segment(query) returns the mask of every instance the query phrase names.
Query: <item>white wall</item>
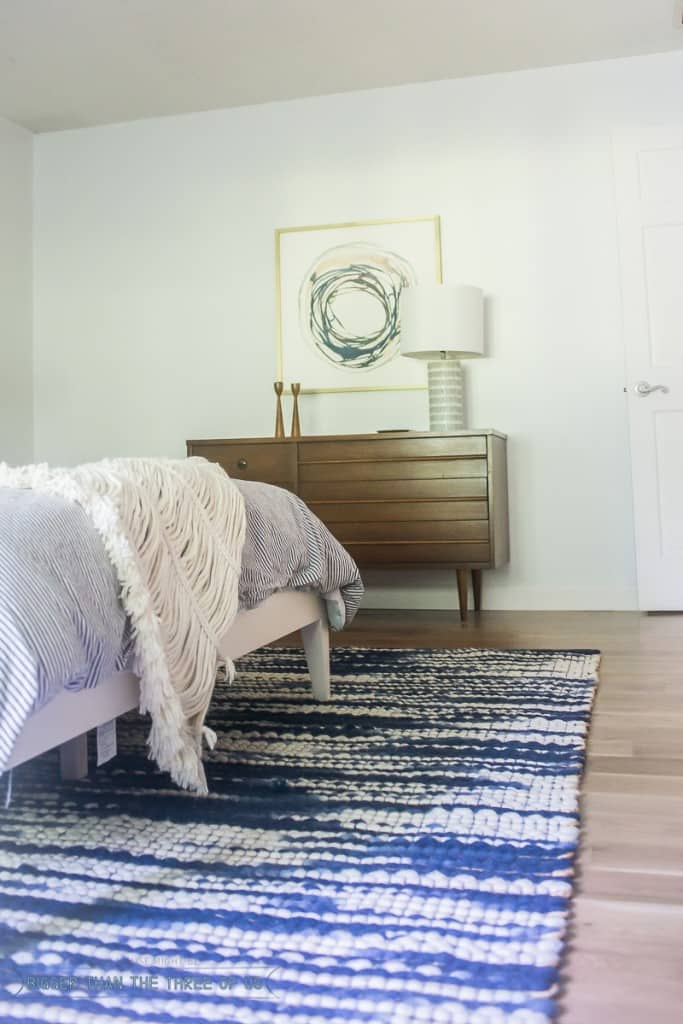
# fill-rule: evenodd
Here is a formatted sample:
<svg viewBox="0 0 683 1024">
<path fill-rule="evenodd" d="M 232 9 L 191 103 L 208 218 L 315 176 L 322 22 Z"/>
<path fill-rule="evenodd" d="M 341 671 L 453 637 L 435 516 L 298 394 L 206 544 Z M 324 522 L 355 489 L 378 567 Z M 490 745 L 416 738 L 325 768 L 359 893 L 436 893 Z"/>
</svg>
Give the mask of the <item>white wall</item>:
<svg viewBox="0 0 683 1024">
<path fill-rule="evenodd" d="M 32 322 L 32 135 L 22 128 L 0 117 L 0 460 L 12 463 L 31 462 L 33 453 Z"/>
<path fill-rule="evenodd" d="M 183 454 L 186 437 L 265 435 L 272 433 L 274 362 L 273 229 L 280 226 L 439 213 L 442 221 L 445 280 L 479 283 L 490 297 L 487 359 L 468 365 L 471 424 L 509 433 L 512 561 L 484 581 L 487 608 L 636 608 L 635 575 L 610 130 L 678 118 L 683 87 L 683 54 L 668 55 L 507 74 L 185 116 L 41 136 L 36 141 L 35 263 L 36 456 L 59 464 L 116 454 Z M 373 431 L 387 426 L 425 427 L 426 395 L 419 393 L 305 396 L 301 410 L 304 432 Z M 452 607 L 456 600 L 450 574 L 375 577 L 371 603 Z"/>
</svg>

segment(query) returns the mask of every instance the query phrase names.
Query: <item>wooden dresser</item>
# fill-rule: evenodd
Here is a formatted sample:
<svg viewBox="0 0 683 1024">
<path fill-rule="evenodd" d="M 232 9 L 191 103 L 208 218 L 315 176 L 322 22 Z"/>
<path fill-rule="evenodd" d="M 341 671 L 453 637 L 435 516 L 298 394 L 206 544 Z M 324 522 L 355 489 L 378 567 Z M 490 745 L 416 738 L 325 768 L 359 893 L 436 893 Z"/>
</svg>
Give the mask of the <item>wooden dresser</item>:
<svg viewBox="0 0 683 1024">
<path fill-rule="evenodd" d="M 187 455 L 201 456 L 221 464 L 232 478 L 262 481 L 288 488 L 301 497 L 348 550 L 361 568 L 455 567 L 457 574 L 461 619 L 467 617 L 468 579 L 471 573 L 475 610 L 481 606 L 481 570 L 500 566 L 508 561 L 508 535 L 506 437 L 493 430 L 444 433 L 399 432 L 364 435 L 339 435 L 276 439 L 262 438 L 187 441 Z"/>
</svg>

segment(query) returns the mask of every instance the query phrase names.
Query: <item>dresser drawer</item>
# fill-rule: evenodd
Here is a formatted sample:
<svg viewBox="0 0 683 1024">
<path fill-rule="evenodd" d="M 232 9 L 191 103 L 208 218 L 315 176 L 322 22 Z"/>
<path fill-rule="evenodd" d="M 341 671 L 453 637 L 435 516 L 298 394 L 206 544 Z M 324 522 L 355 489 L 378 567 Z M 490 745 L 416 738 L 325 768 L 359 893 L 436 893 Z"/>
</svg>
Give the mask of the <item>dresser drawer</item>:
<svg viewBox="0 0 683 1024">
<path fill-rule="evenodd" d="M 488 473 L 487 458 L 467 457 L 454 459 L 428 459 L 421 461 L 402 460 L 368 461 L 336 461 L 324 463 L 302 463 L 299 472 L 299 479 L 301 486 L 326 482 L 400 481 L 445 480 L 465 478 L 486 478 Z"/>
<path fill-rule="evenodd" d="M 350 501 L 348 502 L 308 502 L 309 506 L 316 515 L 328 525 L 341 522 L 358 523 L 389 522 L 473 520 L 488 520 L 488 501 L 376 501 L 368 502 Z"/>
<path fill-rule="evenodd" d="M 299 459 L 301 463 L 320 462 L 379 461 L 412 459 L 419 460 L 434 458 L 468 458 L 474 456 L 485 456 L 487 449 L 486 437 L 482 435 L 472 435 L 458 437 L 440 436 L 411 438 L 407 437 L 396 438 L 308 442 L 300 444 Z"/>
<path fill-rule="evenodd" d="M 362 542 L 397 541 L 439 541 L 462 542 L 476 541 L 488 543 L 490 525 L 488 520 L 471 520 L 396 522 L 370 522 L 354 523 L 338 522 L 334 524 L 334 534 L 341 543 L 345 545 Z"/>
<path fill-rule="evenodd" d="M 318 501 L 353 500 L 440 499 L 458 498 L 467 499 L 487 498 L 487 478 L 458 478 L 458 479 L 350 481 L 342 482 L 322 482 L 300 483 L 299 494 L 306 503 Z"/>
<path fill-rule="evenodd" d="M 351 543 L 345 546 L 351 555 L 361 567 L 392 565 L 428 565 L 437 566 L 453 564 L 485 567 L 490 564 L 490 548 L 488 543 L 421 543 Z"/>
<path fill-rule="evenodd" d="M 237 443 L 193 445 L 191 454 L 204 457 L 221 465 L 231 478 L 265 482 L 295 489 L 297 478 L 296 443 L 274 443 L 270 442 L 243 444 Z"/>
</svg>

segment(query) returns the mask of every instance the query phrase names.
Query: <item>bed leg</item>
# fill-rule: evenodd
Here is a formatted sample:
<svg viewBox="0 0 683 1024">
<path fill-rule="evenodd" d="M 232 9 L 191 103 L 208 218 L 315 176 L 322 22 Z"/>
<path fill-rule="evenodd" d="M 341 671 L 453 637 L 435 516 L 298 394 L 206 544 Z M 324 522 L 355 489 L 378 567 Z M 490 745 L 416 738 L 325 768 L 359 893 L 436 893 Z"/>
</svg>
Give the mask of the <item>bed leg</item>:
<svg viewBox="0 0 683 1024">
<path fill-rule="evenodd" d="M 330 699 L 329 631 L 327 625 L 321 618 L 308 625 L 301 628 L 301 632 L 312 685 L 313 698 L 320 701 L 326 701 Z"/>
<path fill-rule="evenodd" d="M 87 731 L 60 745 L 60 770 L 61 778 L 65 780 L 77 780 L 88 775 L 88 758 Z"/>
</svg>

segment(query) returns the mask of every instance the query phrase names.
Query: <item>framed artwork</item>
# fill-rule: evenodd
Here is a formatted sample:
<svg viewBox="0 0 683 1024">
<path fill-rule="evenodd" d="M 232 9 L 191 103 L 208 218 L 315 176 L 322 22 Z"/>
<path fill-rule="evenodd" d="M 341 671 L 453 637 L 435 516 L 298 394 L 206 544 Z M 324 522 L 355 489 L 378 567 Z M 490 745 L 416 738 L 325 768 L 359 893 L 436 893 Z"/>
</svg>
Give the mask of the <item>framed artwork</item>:
<svg viewBox="0 0 683 1024">
<path fill-rule="evenodd" d="M 399 302 L 402 289 L 421 282 L 441 282 L 440 217 L 434 216 L 399 220 L 383 220 L 276 229 L 277 377 L 288 389 L 291 382 L 301 382 L 303 393 L 425 388 L 424 368 L 418 360 L 401 358 Z"/>
</svg>

